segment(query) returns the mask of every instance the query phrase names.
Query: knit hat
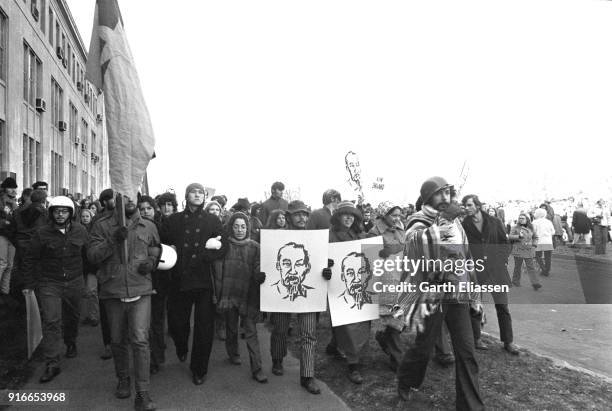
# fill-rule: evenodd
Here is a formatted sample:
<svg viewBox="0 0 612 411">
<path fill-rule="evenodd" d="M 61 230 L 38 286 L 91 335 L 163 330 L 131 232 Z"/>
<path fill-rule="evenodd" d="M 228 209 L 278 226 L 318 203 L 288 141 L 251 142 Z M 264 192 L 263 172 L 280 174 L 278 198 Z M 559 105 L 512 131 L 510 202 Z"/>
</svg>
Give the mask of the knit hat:
<svg viewBox="0 0 612 411">
<path fill-rule="evenodd" d="M 207 213 L 211 206 L 215 205 L 220 209 L 218 210 L 222 210 L 222 208 L 218 201 L 212 200 L 205 204 L 204 211 Z"/>
<path fill-rule="evenodd" d="M 227 201 L 224 195 L 216 195 L 211 198 L 211 200 L 217 202 L 221 209 L 222 208 L 226 205 Z"/>
<path fill-rule="evenodd" d="M 206 193 L 206 191 L 203 185 L 199 183 L 192 183 L 188 185 L 185 192 L 185 198 L 187 198 L 188 194 L 192 191 L 196 189 L 202 190 L 202 191 Z"/>
<path fill-rule="evenodd" d="M 343 201 L 338 203 L 337 207 L 332 216 L 330 221 L 332 225 L 336 225 L 340 221 L 340 217 L 347 214 L 355 217 L 356 222 L 362 222 L 362 213 L 356 208 L 352 202 L 348 201 Z"/>
<path fill-rule="evenodd" d="M 380 203 L 376 209 L 376 212 L 378 216 L 383 217 L 391 213 L 396 209 L 400 209 L 401 210 L 400 206 L 396 205 L 389 201 L 385 201 Z"/>
<path fill-rule="evenodd" d="M 453 187 L 445 179 L 441 177 L 436 176 L 430 178 L 423 183 L 420 190 L 420 194 L 422 202 L 422 204 L 427 204 L 431 197 L 437 192 L 443 189 Z"/>
<path fill-rule="evenodd" d="M 351 201 L 343 201 L 339 203 L 338 204 L 333 214 L 334 216 L 338 215 L 339 216 L 343 214 L 351 214 L 357 219 L 361 220 L 362 218 L 362 214 L 354 205 Z"/>
<path fill-rule="evenodd" d="M 7 177 L 2 183 L 0 186 L 0 188 L 5 189 L 15 189 L 18 187 L 15 179 L 11 177 Z"/>
<path fill-rule="evenodd" d="M 250 207 L 250 203 L 248 199 L 246 198 L 239 198 L 236 204 L 235 203 L 232 207 L 236 212 L 240 211 L 241 212 L 249 212 Z"/>
<path fill-rule="evenodd" d="M 289 203 L 287 213 L 289 214 L 293 214 L 299 212 L 304 212 L 310 215 L 310 209 L 303 201 L 299 200 L 294 200 Z"/>
<path fill-rule="evenodd" d="M 45 190 L 37 189 L 32 192 L 32 193 L 30 197 L 30 201 L 33 203 L 40 203 L 40 204 L 44 203 L 47 197 L 47 194 Z"/>
<path fill-rule="evenodd" d="M 109 188 L 102 191 L 99 197 L 99 200 L 101 203 L 108 200 L 112 199 L 114 196 L 114 191 L 111 189 Z"/>
</svg>

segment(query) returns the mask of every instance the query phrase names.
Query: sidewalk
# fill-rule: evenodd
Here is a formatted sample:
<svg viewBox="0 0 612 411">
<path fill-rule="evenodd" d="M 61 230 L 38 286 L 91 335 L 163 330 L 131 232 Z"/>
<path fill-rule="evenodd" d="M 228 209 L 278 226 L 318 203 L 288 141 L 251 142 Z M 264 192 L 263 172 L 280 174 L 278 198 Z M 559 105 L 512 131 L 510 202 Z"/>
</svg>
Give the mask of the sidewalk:
<svg viewBox="0 0 612 411">
<path fill-rule="evenodd" d="M 255 409 L 278 410 L 349 410 L 346 404 L 329 389 L 323 382 L 319 381 L 322 391 L 321 395 L 308 394 L 299 384 L 299 360 L 289 354 L 285 361 L 285 375 L 280 377 L 272 375 L 269 343 L 271 334 L 259 323 L 258 328 L 264 366 L 269 381 L 266 385 L 255 382 L 250 375 L 248 355 L 244 341 L 239 342 L 241 356 L 243 364 L 239 366 L 229 365 L 223 342 L 215 339 L 207 379 L 203 386 L 196 386 L 192 383 L 188 362 L 180 363 L 175 354 L 175 349 L 171 339 L 167 339 L 166 363 L 158 374 L 151 377 L 151 395 L 159 409 L 185 409 L 240 410 Z M 62 390 L 69 394 L 69 404 L 54 406 L 46 405 L 45 409 L 88 409 L 92 410 L 133 409 L 134 394 L 128 399 L 120 400 L 113 397 L 116 381 L 112 360 L 104 361 L 98 358 L 102 348 L 100 327 L 83 326 L 77 342 L 79 354 L 75 359 L 62 359 L 61 374 L 48 384 L 38 384 L 38 379 L 43 371 L 43 363 L 39 366 L 29 383 L 24 386 L 22 390 Z M 31 409 L 31 407 L 12 407 L 16 409 Z"/>
</svg>

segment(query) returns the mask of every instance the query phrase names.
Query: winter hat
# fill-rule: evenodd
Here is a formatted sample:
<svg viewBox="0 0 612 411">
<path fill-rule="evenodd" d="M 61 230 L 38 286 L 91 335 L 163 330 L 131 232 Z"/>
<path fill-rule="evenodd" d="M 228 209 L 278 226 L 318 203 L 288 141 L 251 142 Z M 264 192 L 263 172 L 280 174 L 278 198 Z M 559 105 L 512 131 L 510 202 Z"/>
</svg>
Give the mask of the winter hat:
<svg viewBox="0 0 612 411">
<path fill-rule="evenodd" d="M 389 201 L 385 201 L 380 203 L 376 209 L 376 212 L 378 216 L 383 217 L 391 213 L 396 209 L 400 209 L 401 210 L 400 206 L 396 205 Z"/>
<path fill-rule="evenodd" d="M 242 212 L 236 212 L 231 215 L 231 216 L 226 226 L 227 227 L 228 235 L 229 236 L 233 238 L 233 225 L 236 219 L 240 218 L 244 220 L 247 228 L 247 233 L 245 238 L 250 238 L 250 220 L 248 216 L 244 213 Z"/>
<path fill-rule="evenodd" d="M 38 189 L 37 189 L 32 192 L 32 193 L 30 197 L 30 201 L 33 203 L 40 203 L 40 204 L 44 203 L 47 197 L 47 195 L 46 191 Z"/>
<path fill-rule="evenodd" d="M 348 214 L 353 215 L 356 219 L 361 220 L 362 218 L 362 214 L 354 205 L 351 201 L 343 201 L 338 203 L 335 210 L 333 215 L 338 217 L 343 214 Z"/>
<path fill-rule="evenodd" d="M 547 213 L 545 212 L 547 211 L 541 208 L 539 208 L 534 211 L 534 219 L 538 219 L 546 217 Z"/>
<path fill-rule="evenodd" d="M 222 208 L 226 205 L 227 201 L 225 198 L 225 196 L 219 195 L 212 197 L 211 200 L 217 202 L 221 209 Z"/>
<path fill-rule="evenodd" d="M 422 204 L 427 204 L 431 197 L 437 192 L 442 189 L 452 187 L 445 179 L 441 177 L 436 176 L 430 178 L 423 183 L 420 190 L 420 195 L 422 200 Z"/>
<path fill-rule="evenodd" d="M 250 203 L 248 199 L 246 198 L 239 198 L 236 204 L 235 204 L 231 207 L 237 212 L 248 212 L 250 208 Z"/>
<path fill-rule="evenodd" d="M 7 177 L 2 183 L 0 186 L 0 188 L 5 189 L 14 189 L 18 188 L 17 184 L 15 179 L 11 177 Z"/>
<path fill-rule="evenodd" d="M 108 200 L 113 199 L 114 195 L 114 191 L 112 189 L 108 188 L 108 189 L 103 190 L 100 195 L 99 198 L 100 203 L 101 203 Z"/>
<path fill-rule="evenodd" d="M 304 212 L 310 215 L 310 209 L 303 201 L 299 200 L 294 200 L 288 204 L 288 208 L 287 213 L 289 214 L 293 214 L 299 212 Z"/>
<path fill-rule="evenodd" d="M 177 202 L 176 195 L 170 192 L 166 192 L 158 196 L 157 200 L 158 206 L 160 206 L 164 205 L 168 202 L 172 203 L 175 208 L 177 207 Z"/>
<path fill-rule="evenodd" d="M 202 191 L 206 193 L 206 191 L 203 185 L 199 183 L 192 183 L 188 185 L 185 192 L 185 198 L 187 198 L 188 194 L 192 191 L 196 189 L 202 190 Z"/>
</svg>

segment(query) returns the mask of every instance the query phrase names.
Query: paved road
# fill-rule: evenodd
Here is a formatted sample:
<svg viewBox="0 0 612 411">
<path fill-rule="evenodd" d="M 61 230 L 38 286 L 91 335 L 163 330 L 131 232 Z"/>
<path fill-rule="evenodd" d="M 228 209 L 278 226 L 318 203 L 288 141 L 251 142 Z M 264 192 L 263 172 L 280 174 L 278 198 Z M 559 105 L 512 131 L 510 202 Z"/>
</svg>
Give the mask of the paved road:
<svg viewBox="0 0 612 411">
<path fill-rule="evenodd" d="M 269 376 L 269 383 L 260 384 L 251 379 L 248 364 L 248 355 L 244 341 L 239 342 L 243 362 L 242 367 L 228 364 L 223 343 L 215 339 L 207 381 L 201 386 L 193 386 L 187 363 L 180 363 L 176 357 L 171 339 L 168 339 L 167 362 L 159 374 L 152 376 L 151 383 L 151 394 L 159 409 L 185 409 L 238 410 L 255 409 L 278 410 L 348 410 L 347 406 L 321 381 L 322 395 L 314 395 L 307 393 L 299 384 L 299 360 L 290 356 L 285 359 L 285 375 L 281 377 L 272 375 L 270 371 L 271 363 L 269 352 L 269 332 L 260 324 L 259 334 L 264 362 L 264 369 Z M 79 356 L 73 359 L 63 359 L 61 374 L 48 384 L 39 384 L 38 379 L 43 370 L 41 366 L 23 389 L 38 390 L 42 389 L 69 390 L 70 404 L 55 409 L 133 409 L 134 396 L 124 400 L 116 399 L 113 394 L 116 382 L 112 360 L 106 361 L 98 359 L 101 349 L 100 328 L 85 327 L 81 329 L 78 342 Z"/>
<path fill-rule="evenodd" d="M 512 288 L 510 298 L 515 342 L 519 345 L 540 353 L 561 359 L 572 365 L 588 369 L 612 378 L 612 261 L 590 259 L 583 256 L 563 255 L 554 254 L 550 277 L 540 277 L 543 288 L 536 292 L 531 287 L 525 272 L 523 275 L 521 288 Z M 489 321 L 484 330 L 498 336 L 499 332 L 494 306 L 488 304 L 484 307 Z M 512 260 L 508 267 L 511 274 L 513 269 Z"/>
</svg>

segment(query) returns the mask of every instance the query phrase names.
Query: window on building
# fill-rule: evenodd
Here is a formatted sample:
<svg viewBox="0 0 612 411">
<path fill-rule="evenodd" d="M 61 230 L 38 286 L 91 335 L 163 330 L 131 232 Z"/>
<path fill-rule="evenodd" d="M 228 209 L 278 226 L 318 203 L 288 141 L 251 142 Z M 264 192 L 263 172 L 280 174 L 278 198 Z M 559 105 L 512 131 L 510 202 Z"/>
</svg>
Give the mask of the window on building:
<svg viewBox="0 0 612 411">
<path fill-rule="evenodd" d="M 76 57 L 74 53 L 72 55 L 71 73 L 71 75 L 73 82 L 74 83 L 76 84 L 75 68 L 76 64 Z"/>
<path fill-rule="evenodd" d="M 64 169 L 63 164 L 63 156 L 57 152 L 51 151 L 51 163 L 52 161 L 51 170 L 51 185 L 50 190 L 52 195 L 61 195 L 64 182 L 63 177 L 64 177 L 63 172 Z"/>
<path fill-rule="evenodd" d="M 6 51 L 7 41 L 8 19 L 0 8 L 0 80 L 4 82 L 6 81 L 6 69 L 7 55 Z"/>
<path fill-rule="evenodd" d="M 23 170 L 24 186 L 29 186 L 34 182 L 38 180 L 40 176 L 41 162 L 40 143 L 36 142 L 34 138 L 33 138 L 24 133 L 23 138 L 22 146 Z"/>
<path fill-rule="evenodd" d="M 45 32 L 46 18 L 46 9 L 44 4 L 44 0 L 41 0 L 40 5 L 39 11 L 40 13 L 40 17 L 39 19 L 41 31 L 43 32 L 43 37 Z"/>
<path fill-rule="evenodd" d="M 55 32 L 55 47 L 56 49 L 61 46 L 60 41 L 60 26 L 58 21 L 56 19 Z"/>
<path fill-rule="evenodd" d="M 53 32 L 54 34 L 53 27 L 53 12 L 51 6 L 49 6 L 48 25 L 49 30 L 48 31 L 48 39 L 51 46 L 53 47 Z"/>
<path fill-rule="evenodd" d="M 24 76 L 23 93 L 24 101 L 28 103 L 32 106 L 35 106 L 35 100 L 42 95 L 42 63 L 41 61 L 27 43 L 24 43 Z"/>
<path fill-rule="evenodd" d="M 72 55 L 71 47 L 69 43 L 68 42 L 67 48 L 67 52 L 66 56 L 67 60 L 67 68 L 69 74 L 70 72 L 70 67 Z"/>
<path fill-rule="evenodd" d="M 4 157 L 7 149 L 7 144 L 6 140 L 5 125 L 4 121 L 0 120 L 0 170 L 5 170 L 5 161 Z"/>
<path fill-rule="evenodd" d="M 63 91 L 62 89 L 52 76 L 51 83 L 51 101 L 50 99 L 51 107 L 51 119 L 53 127 L 58 128 L 59 126 L 59 121 L 64 121 L 63 110 Z"/>
</svg>

